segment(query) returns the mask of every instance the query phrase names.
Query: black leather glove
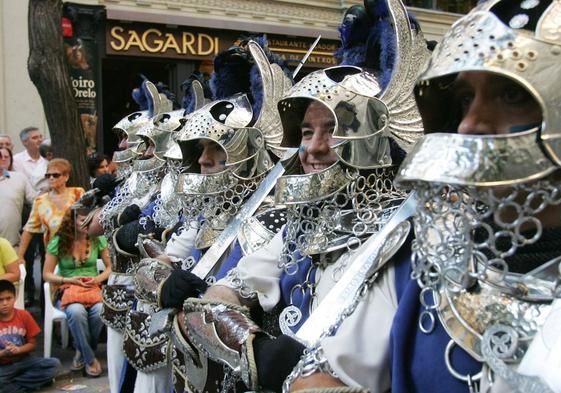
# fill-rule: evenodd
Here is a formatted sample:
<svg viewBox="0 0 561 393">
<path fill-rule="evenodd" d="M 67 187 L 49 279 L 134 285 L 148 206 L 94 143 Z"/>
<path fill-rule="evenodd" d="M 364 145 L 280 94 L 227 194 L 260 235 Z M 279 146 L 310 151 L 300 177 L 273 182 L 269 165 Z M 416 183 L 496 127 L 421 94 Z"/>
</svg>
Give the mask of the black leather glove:
<svg viewBox="0 0 561 393">
<path fill-rule="evenodd" d="M 119 248 L 127 253 L 135 255 L 139 255 L 139 250 L 137 246 L 138 236 L 142 232 L 143 228 L 142 227 L 137 220 L 125 224 L 116 231 L 115 235 L 115 239 Z"/>
<path fill-rule="evenodd" d="M 155 223 L 150 219 L 146 218 L 142 225 L 138 218 L 121 226 L 117 230 L 115 237 L 118 245 L 122 250 L 135 255 L 139 255 L 139 249 L 137 245 L 138 239 L 138 235 L 141 234 L 151 236 L 157 239 L 161 238 L 164 228 L 156 227 Z"/>
<path fill-rule="evenodd" d="M 258 334 L 253 341 L 253 345 L 259 385 L 267 390 L 278 392 L 282 392 L 282 385 L 287 376 L 290 374 L 302 356 L 305 346 L 297 341 L 288 336 L 283 334 L 276 338 L 271 338 L 263 334 Z"/>
<path fill-rule="evenodd" d="M 98 177 L 93 181 L 92 187 L 98 189 L 101 197 L 107 195 L 112 196 L 117 186 L 120 182 L 116 180 L 114 176 L 110 174 L 105 174 Z"/>
<path fill-rule="evenodd" d="M 138 219 L 141 214 L 141 209 L 135 204 L 133 204 L 128 206 L 119 214 L 118 221 L 118 225 L 121 226 L 131 222 Z"/>
<path fill-rule="evenodd" d="M 175 269 L 162 285 L 160 292 L 160 305 L 164 308 L 174 308 L 178 309 L 182 308 L 184 302 L 187 298 L 196 297 L 205 292 L 207 288 L 206 282 L 190 272 Z"/>
</svg>

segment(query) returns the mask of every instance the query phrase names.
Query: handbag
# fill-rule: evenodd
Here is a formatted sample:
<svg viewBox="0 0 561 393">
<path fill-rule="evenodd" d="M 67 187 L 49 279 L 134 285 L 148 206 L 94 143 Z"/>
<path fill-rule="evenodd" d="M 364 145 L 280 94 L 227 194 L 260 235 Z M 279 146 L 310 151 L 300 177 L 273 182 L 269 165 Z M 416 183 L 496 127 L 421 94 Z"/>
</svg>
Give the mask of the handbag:
<svg viewBox="0 0 561 393">
<path fill-rule="evenodd" d="M 61 287 L 63 290 L 60 306 L 63 309 L 70 304 L 75 303 L 79 303 L 88 308 L 98 303 L 102 302 L 102 297 L 101 290 L 99 286 L 95 286 L 85 287 L 78 285 L 66 284 Z"/>
</svg>

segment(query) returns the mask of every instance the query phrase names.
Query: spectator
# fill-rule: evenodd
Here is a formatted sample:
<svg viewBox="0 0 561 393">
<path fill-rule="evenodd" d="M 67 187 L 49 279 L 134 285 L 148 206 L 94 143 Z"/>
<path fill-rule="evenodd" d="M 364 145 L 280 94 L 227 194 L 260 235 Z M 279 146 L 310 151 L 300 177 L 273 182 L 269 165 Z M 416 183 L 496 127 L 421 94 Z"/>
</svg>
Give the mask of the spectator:
<svg viewBox="0 0 561 393">
<path fill-rule="evenodd" d="M 107 240 L 104 236 L 94 237 L 89 237 L 84 225 L 87 213 L 71 209 L 65 215 L 59 231 L 48 244 L 46 261 L 43 272 L 44 281 L 61 285 L 62 295 L 58 304 L 67 315 L 69 328 L 72 334 L 76 351 L 72 365 L 73 370 L 85 369 L 87 376 L 98 377 L 102 371 L 100 363 L 95 357 L 95 351 L 103 324 L 100 315 L 102 305 L 100 285 L 107 279 L 111 271 Z M 106 268 L 102 274 L 97 273 L 97 258 L 102 258 Z M 57 264 L 59 268 L 58 274 L 53 273 Z"/>
<path fill-rule="evenodd" d="M 100 154 L 94 153 L 89 155 L 87 160 L 88 168 L 90 176 L 90 182 L 92 185 L 97 177 L 110 173 L 109 168 L 109 163 L 107 157 Z"/>
<path fill-rule="evenodd" d="M 1 163 L 0 164 L 2 171 L 13 171 L 13 154 L 11 150 L 9 148 L 0 146 L 0 151 L 3 151 L 1 155 L 0 156 Z"/>
<path fill-rule="evenodd" d="M 13 158 L 12 153 L 7 147 L 0 147 L 0 205 L 3 209 L 2 218 L 0 221 L 0 236 L 5 238 L 14 246 L 19 245 L 20 234 L 19 234 L 22 224 L 22 217 L 24 202 L 31 204 L 35 196 L 34 190 L 26 177 L 20 173 L 12 171 Z"/>
<path fill-rule="evenodd" d="M 51 383 L 60 365 L 59 360 L 54 358 L 41 358 L 31 355 L 36 345 L 36 337 L 41 330 L 28 311 L 15 309 L 16 290 L 14 285 L 6 280 L 0 280 L 0 391 L 17 393 L 33 391 Z"/>
<path fill-rule="evenodd" d="M 43 137 L 37 127 L 27 127 L 20 132 L 20 139 L 25 148 L 25 150 L 14 155 L 14 170 L 22 173 L 27 176 L 30 181 L 32 181 L 32 175 L 34 170 L 37 166 L 42 164 L 44 165 L 46 160 L 40 155 L 39 148 L 43 140 Z"/>
<path fill-rule="evenodd" d="M 6 134 L 0 134 L 0 148 L 6 147 L 7 148 L 11 151 L 13 151 L 14 146 L 12 140 L 10 136 Z"/>
<path fill-rule="evenodd" d="M 4 238 L 0 237 L 0 280 L 7 280 L 14 283 L 18 282 L 20 278 L 19 259 L 14 249 L 8 240 Z M 0 304 L 0 308 L 2 307 Z"/>
<path fill-rule="evenodd" d="M 43 140 L 43 136 L 37 127 L 32 126 L 23 129 L 19 135 L 25 150 L 14 155 L 13 160 L 13 170 L 25 175 L 37 194 L 47 191 L 40 188 L 41 184 L 35 184 L 39 179 L 35 178 L 33 173 L 40 173 L 44 168 L 47 163 L 46 159 L 40 156 L 39 147 Z M 43 240 L 40 234 L 36 234 L 28 239 L 24 249 L 24 253 L 18 253 L 25 256 L 26 264 L 26 268 L 29 273 L 26 279 L 26 307 L 30 307 L 33 303 L 34 295 L 33 264 L 38 255 L 41 259 L 41 264 L 43 264 L 44 258 L 44 247 Z M 21 221 L 26 222 L 30 213 L 29 205 L 25 205 Z"/>
<path fill-rule="evenodd" d="M 106 156 L 108 161 L 108 173 L 109 173 L 115 176 L 117 172 L 117 166 L 116 164 L 110 157 Z"/>
<path fill-rule="evenodd" d="M 18 252 L 19 258 L 23 258 L 32 239 L 34 234 L 43 233 L 43 244 L 47 244 L 55 234 L 66 212 L 81 196 L 84 192 L 83 188 L 67 187 L 66 184 L 71 174 L 71 165 L 67 160 L 55 158 L 49 162 L 47 172 L 44 176 L 49 180 L 50 191 L 39 196 L 35 200 L 28 220 L 24 227 Z M 26 280 L 26 297 L 26 306 L 30 303 L 29 296 L 33 296 L 34 286 L 32 279 L 29 284 L 33 287 L 28 289 L 28 284 Z M 28 270 L 32 272 L 34 260 L 26 258 L 26 266 Z"/>
</svg>

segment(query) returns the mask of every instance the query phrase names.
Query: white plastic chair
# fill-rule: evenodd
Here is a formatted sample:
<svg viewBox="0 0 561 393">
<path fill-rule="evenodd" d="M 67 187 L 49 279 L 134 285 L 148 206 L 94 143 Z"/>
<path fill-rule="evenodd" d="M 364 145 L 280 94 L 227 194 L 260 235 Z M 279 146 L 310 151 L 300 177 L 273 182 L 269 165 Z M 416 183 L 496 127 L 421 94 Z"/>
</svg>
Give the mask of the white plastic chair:
<svg viewBox="0 0 561 393">
<path fill-rule="evenodd" d="M 25 308 L 25 301 L 24 299 L 25 287 L 26 269 L 24 264 L 20 263 L 19 265 L 20 275 L 19 283 L 18 284 L 16 300 L 15 305 L 16 308 L 24 310 Z"/>
<path fill-rule="evenodd" d="M 52 340 L 54 322 L 56 321 L 60 322 L 61 334 L 62 348 L 66 348 L 68 345 L 69 334 L 66 314 L 57 308 L 52 304 L 50 283 L 46 282 L 44 284 L 45 309 L 44 311 L 44 357 L 47 358 L 51 356 Z M 59 274 L 59 269 L 57 265 L 54 271 L 55 274 Z"/>
<path fill-rule="evenodd" d="M 53 305 L 51 297 L 50 283 L 45 282 L 44 285 L 45 309 L 44 328 L 44 357 L 50 357 L 51 353 L 53 328 L 55 321 L 59 321 L 61 328 L 61 335 L 62 347 L 63 349 L 68 347 L 69 333 L 66 313 L 58 309 Z M 105 266 L 102 260 L 98 258 L 97 265 L 98 272 L 105 270 Z M 59 274 L 59 269 L 57 265 L 54 271 L 55 274 Z"/>
</svg>

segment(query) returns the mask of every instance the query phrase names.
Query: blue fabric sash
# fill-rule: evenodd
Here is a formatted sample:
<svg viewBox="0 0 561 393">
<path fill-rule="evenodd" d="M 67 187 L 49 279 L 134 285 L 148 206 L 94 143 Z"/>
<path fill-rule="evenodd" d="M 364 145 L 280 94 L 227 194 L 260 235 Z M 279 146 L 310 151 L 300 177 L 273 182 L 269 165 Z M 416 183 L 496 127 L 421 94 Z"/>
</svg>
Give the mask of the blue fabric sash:
<svg viewBox="0 0 561 393">
<path fill-rule="evenodd" d="M 396 265 L 395 275 L 398 300 L 398 308 L 393 323 L 390 339 L 390 348 L 392 383 L 392 393 L 409 393 L 413 392 L 426 393 L 444 393 L 469 392 L 467 384 L 453 377 L 445 365 L 445 349 L 450 339 L 435 314 L 436 324 L 435 329 L 429 334 L 422 333 L 418 327 L 419 316 L 423 309 L 419 301 L 420 289 L 416 281 L 411 279 L 411 255 Z M 473 376 L 481 371 L 482 364 L 473 359 L 470 355 L 457 345 L 452 351 L 451 362 L 456 371 L 464 375 L 469 374 Z"/>
<path fill-rule="evenodd" d="M 290 328 L 295 333 L 307 319 L 309 316 L 310 303 L 312 299 L 312 293 L 308 285 L 302 289 L 302 284 L 306 282 L 306 278 L 311 267 L 308 284 L 316 284 L 316 277 L 317 267 L 312 267 L 312 259 L 308 256 L 298 263 L 297 269 L 294 274 L 289 274 L 285 271 L 281 274 L 280 281 L 281 297 L 284 307 L 292 305 L 298 308 L 302 313 L 302 317 L 298 324 Z M 299 260 L 304 256 L 297 250 L 290 250 L 296 260 Z M 287 231 L 283 230 L 283 242 Z M 292 295 L 292 304 L 291 301 L 291 293 Z"/>
</svg>

